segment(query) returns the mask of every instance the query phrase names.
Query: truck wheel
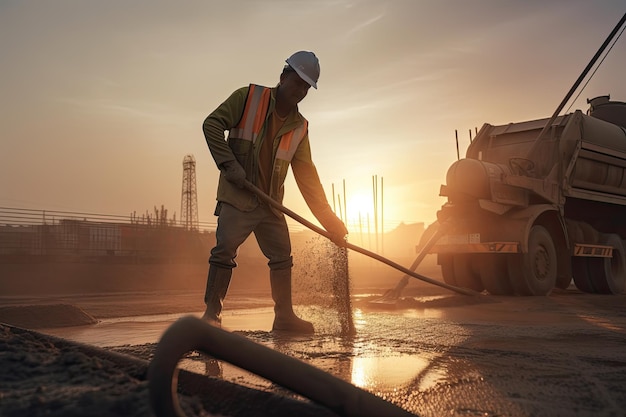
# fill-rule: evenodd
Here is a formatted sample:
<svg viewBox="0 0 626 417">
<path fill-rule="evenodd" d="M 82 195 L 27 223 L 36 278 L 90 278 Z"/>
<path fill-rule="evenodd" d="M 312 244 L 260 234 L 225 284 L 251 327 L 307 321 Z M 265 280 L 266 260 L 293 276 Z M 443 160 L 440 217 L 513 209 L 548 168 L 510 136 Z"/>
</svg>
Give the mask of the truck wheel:
<svg viewBox="0 0 626 417">
<path fill-rule="evenodd" d="M 476 260 L 479 261 L 480 273 L 481 282 L 486 290 L 493 295 L 512 295 L 515 294 L 508 278 L 507 263 L 507 255 L 501 254 L 482 254 L 476 256 Z"/>
<path fill-rule="evenodd" d="M 595 293 L 606 294 L 619 294 L 624 291 L 626 284 L 626 260 L 624 252 L 624 247 L 621 238 L 615 234 L 607 234 L 600 237 L 600 244 L 613 247 L 613 254 L 611 258 L 596 258 L 589 264 L 591 275 L 591 284 Z"/>
<path fill-rule="evenodd" d="M 476 271 L 476 268 L 472 261 L 472 255 L 466 254 L 455 254 L 453 262 L 456 282 L 458 286 L 471 289 L 478 292 L 482 292 L 484 288 L 479 275 Z"/>
<path fill-rule="evenodd" d="M 442 275 L 445 283 L 452 285 L 471 289 L 475 291 L 480 292 L 484 289 L 480 277 L 476 272 L 471 261 L 470 255 L 466 254 L 457 254 L 453 255 L 449 254 L 441 254 L 439 257 L 439 264 L 441 265 Z"/>
<path fill-rule="evenodd" d="M 576 287 L 581 291 L 587 293 L 593 293 L 595 292 L 592 285 L 588 268 L 589 268 L 589 262 L 590 258 L 582 257 L 572 257 L 572 269 L 573 279 Z"/>
<path fill-rule="evenodd" d="M 454 270 L 453 259 L 453 255 L 447 254 L 438 254 L 438 263 L 441 267 L 441 271 L 444 282 L 449 285 L 457 286 Z"/>
<path fill-rule="evenodd" d="M 520 295 L 530 295 L 535 296 L 548 295 L 552 290 L 556 284 L 557 272 L 557 259 L 555 246 L 550 234 L 543 226 L 536 225 L 531 228 L 528 243 L 528 252 L 510 256 L 508 264 L 508 270 L 511 284 L 516 293 Z"/>
</svg>

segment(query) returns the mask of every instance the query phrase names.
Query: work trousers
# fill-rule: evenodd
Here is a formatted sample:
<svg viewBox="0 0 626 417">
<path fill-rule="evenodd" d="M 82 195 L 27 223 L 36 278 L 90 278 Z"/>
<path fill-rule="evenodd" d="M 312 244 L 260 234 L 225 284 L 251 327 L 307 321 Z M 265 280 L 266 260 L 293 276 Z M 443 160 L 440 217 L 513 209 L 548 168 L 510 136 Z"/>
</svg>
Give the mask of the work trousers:
<svg viewBox="0 0 626 417">
<path fill-rule="evenodd" d="M 220 203 L 216 236 L 216 245 L 211 251 L 209 263 L 217 267 L 231 269 L 237 266 L 235 260 L 240 246 L 253 232 L 261 250 L 268 260 L 268 265 L 271 270 L 277 270 L 291 268 L 293 264 L 291 253 L 291 244 L 286 221 L 284 216 L 277 217 L 267 205 L 260 205 L 251 211 L 244 212 L 239 210 L 230 204 Z"/>
</svg>

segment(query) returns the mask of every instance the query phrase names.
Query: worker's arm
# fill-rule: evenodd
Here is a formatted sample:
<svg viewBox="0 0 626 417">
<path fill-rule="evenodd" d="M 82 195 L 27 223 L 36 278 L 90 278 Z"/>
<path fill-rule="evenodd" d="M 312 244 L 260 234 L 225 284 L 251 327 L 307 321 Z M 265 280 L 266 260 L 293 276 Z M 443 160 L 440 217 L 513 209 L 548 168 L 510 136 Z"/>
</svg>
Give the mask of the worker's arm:
<svg viewBox="0 0 626 417">
<path fill-rule="evenodd" d="M 311 157 L 310 145 L 307 133 L 297 150 L 291 162 L 291 165 L 295 180 L 307 204 L 314 215 L 322 225 L 332 236 L 333 242 L 341 246 L 345 246 L 345 238 L 348 232 L 344 224 L 335 214 L 329 205 L 316 168 Z"/>
<path fill-rule="evenodd" d="M 218 167 L 221 168 L 230 161 L 236 161 L 235 156 L 225 140 L 225 132 L 236 126 L 241 119 L 243 112 L 248 92 L 249 87 L 244 87 L 235 91 L 206 118 L 203 124 L 203 130 L 208 147 Z"/>
</svg>

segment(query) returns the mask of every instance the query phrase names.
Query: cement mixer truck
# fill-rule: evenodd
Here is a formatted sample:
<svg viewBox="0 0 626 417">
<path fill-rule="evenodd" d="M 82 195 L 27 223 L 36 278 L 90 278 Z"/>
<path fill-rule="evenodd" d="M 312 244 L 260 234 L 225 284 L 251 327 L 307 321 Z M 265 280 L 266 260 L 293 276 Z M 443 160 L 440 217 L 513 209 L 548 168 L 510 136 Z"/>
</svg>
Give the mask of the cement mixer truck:
<svg viewBox="0 0 626 417">
<path fill-rule="evenodd" d="M 547 295 L 555 288 L 565 289 L 573 282 L 578 289 L 587 293 L 610 294 L 623 293 L 626 283 L 626 102 L 611 101 L 609 95 L 587 100 L 591 107 L 584 113 L 580 110 L 550 119 L 535 120 L 496 126 L 484 124 L 468 148 L 465 157 L 450 165 L 440 192 L 448 200 L 437 213 L 441 236 L 430 252 L 436 253 L 444 281 L 448 284 L 499 295 Z"/>
</svg>

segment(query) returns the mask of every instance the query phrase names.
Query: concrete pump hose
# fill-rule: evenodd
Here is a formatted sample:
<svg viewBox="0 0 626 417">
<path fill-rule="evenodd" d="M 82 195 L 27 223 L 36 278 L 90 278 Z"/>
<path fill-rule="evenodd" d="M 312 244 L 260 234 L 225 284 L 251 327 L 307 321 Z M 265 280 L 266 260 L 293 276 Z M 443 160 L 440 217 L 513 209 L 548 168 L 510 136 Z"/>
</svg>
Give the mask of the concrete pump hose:
<svg viewBox="0 0 626 417">
<path fill-rule="evenodd" d="M 187 316 L 178 320 L 165 331 L 158 344 L 148 371 L 149 394 L 151 406 L 157 417 L 185 417 L 179 404 L 177 394 L 177 364 L 187 352 L 199 351 L 265 378 L 330 409 L 342 416 L 355 417 L 414 417 L 416 416 L 368 392 L 302 361 L 256 343 L 244 337 L 213 326 L 204 321 L 193 316 Z"/>
</svg>

